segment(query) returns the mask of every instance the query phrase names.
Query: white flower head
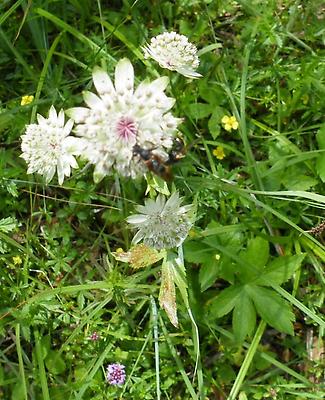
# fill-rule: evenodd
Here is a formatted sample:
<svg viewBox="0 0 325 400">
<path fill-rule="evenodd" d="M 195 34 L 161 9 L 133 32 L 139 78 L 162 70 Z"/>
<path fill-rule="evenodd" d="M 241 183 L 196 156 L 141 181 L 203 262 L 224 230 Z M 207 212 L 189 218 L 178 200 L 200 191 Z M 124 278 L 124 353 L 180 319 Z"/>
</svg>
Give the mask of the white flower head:
<svg viewBox="0 0 325 400">
<path fill-rule="evenodd" d="M 27 173 L 30 174 L 36 172 L 44 176 L 46 183 L 49 183 L 57 170 L 59 184 L 62 184 L 65 176 L 69 176 L 72 168 L 79 168 L 74 156 L 80 154 L 82 147 L 82 143 L 80 139 L 69 136 L 73 125 L 73 120 L 68 120 L 65 125 L 64 116 L 64 111 L 61 109 L 58 115 L 53 105 L 49 111 L 49 116 L 47 119 L 38 114 L 37 117 L 38 124 L 33 124 L 27 125 L 25 134 L 21 136 L 22 141 L 21 146 L 22 152 L 21 157 L 25 160 L 28 165 Z"/>
<path fill-rule="evenodd" d="M 159 194 L 155 200 L 146 198 L 144 206 L 137 206 L 136 211 L 140 212 L 127 218 L 127 222 L 133 225 L 138 231 L 134 237 L 132 242 L 137 243 L 142 240 L 144 244 L 157 250 L 166 249 L 177 247 L 185 240 L 192 225 L 193 206 L 189 205 L 181 206 L 182 198 L 180 198 L 178 192 L 174 192 L 168 200 L 163 195 Z"/>
<path fill-rule="evenodd" d="M 138 87 L 134 90 L 134 71 L 131 62 L 127 59 L 122 59 L 117 64 L 115 70 L 115 83 L 113 84 L 106 71 L 96 66 L 93 71 L 93 82 L 98 95 L 88 91 L 83 94 L 84 100 L 88 107 L 78 107 L 67 110 L 67 114 L 77 123 L 75 130 L 76 134 L 84 139 L 86 144 L 83 155 L 89 162 L 95 165 L 94 178 L 96 183 L 106 175 L 116 172 L 123 176 L 134 178 L 143 174 L 147 171 L 147 167 L 139 155 L 134 150 L 134 146 L 156 152 L 160 155 L 167 157 L 168 150 L 172 147 L 174 137 L 177 131 L 177 126 L 182 120 L 173 116 L 169 111 L 175 103 L 175 99 L 167 97 L 164 92 L 169 82 L 167 77 L 161 77 L 151 82 L 145 81 L 141 82 Z"/>
<path fill-rule="evenodd" d="M 150 43 L 144 46 L 143 49 L 145 58 L 152 58 L 159 63 L 160 67 L 176 71 L 186 77 L 193 78 L 198 78 L 203 76 L 195 71 L 199 65 L 199 59 L 197 55 L 197 49 L 195 45 L 189 42 L 187 37 L 173 32 L 165 32 L 151 39 Z"/>
</svg>

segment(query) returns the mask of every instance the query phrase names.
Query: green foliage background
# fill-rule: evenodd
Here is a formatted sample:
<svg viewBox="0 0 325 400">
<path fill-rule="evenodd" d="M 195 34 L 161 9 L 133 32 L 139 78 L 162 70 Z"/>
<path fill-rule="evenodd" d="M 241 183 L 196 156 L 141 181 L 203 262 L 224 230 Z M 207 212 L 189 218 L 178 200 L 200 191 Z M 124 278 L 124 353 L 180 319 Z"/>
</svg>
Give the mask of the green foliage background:
<svg viewBox="0 0 325 400">
<path fill-rule="evenodd" d="M 26 399 L 184 399 L 321 399 L 324 363 L 322 341 L 325 324 L 322 319 L 325 279 L 322 267 L 325 257 L 322 230 L 309 232 L 323 220 L 325 171 L 324 76 L 324 6 L 322 1 L 267 0 L 240 1 L 216 0 L 139 1 L 39 0 L 3 0 L 0 5 L 0 297 L 0 399 Z M 81 92 L 92 88 L 91 72 L 94 65 L 103 65 L 112 75 L 117 59 L 130 57 L 139 80 L 168 74 L 171 81 L 169 94 L 176 99 L 174 114 L 185 119 L 180 129 L 187 145 L 187 155 L 174 169 L 173 187 L 197 206 L 197 220 L 184 246 L 184 253 L 191 318 L 186 306 L 178 295 L 179 330 L 173 327 L 164 313 L 155 304 L 159 293 L 160 265 L 137 271 L 113 258 L 111 253 L 118 248 L 129 249 L 132 235 L 124 221 L 138 203 L 143 204 L 146 182 L 107 177 L 99 184 L 92 183 L 92 170 L 83 167 L 61 187 L 54 183 L 44 187 L 41 177 L 27 175 L 25 162 L 20 157 L 20 137 L 37 112 L 45 116 L 51 104 L 64 109 L 83 104 Z M 143 59 L 141 48 L 149 39 L 165 30 L 185 34 L 200 50 L 200 72 L 204 78 L 191 81 Z M 127 381 L 122 388 L 109 386 L 105 380 L 105 366 L 114 361 L 126 365 Z M 222 128 L 221 117 L 234 114 L 241 125 L 239 130 L 228 132 Z M 216 146 L 223 146 L 226 157 L 219 161 L 212 153 Z M 34 103 L 26 106 L 19 105 L 23 95 L 35 95 Z M 88 338 L 95 331 L 101 338 L 93 342 Z M 160 371 L 154 361 L 159 356 Z M 155 333 L 160 337 L 155 347 Z"/>
</svg>

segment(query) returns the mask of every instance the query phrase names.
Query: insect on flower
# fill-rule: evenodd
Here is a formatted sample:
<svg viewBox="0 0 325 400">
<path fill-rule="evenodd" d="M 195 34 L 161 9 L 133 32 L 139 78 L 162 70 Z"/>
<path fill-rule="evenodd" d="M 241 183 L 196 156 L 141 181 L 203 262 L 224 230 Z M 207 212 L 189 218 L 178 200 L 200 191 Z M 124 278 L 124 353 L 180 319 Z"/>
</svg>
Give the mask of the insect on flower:
<svg viewBox="0 0 325 400">
<path fill-rule="evenodd" d="M 175 138 L 172 146 L 166 158 L 163 157 L 157 153 L 154 152 L 155 149 L 147 149 L 140 147 L 137 143 L 133 148 L 133 154 L 138 157 L 143 161 L 146 166 L 148 170 L 161 177 L 167 181 L 171 181 L 172 177 L 171 165 L 177 162 L 185 156 L 184 151 L 184 145 L 183 141 L 179 138 Z"/>
</svg>

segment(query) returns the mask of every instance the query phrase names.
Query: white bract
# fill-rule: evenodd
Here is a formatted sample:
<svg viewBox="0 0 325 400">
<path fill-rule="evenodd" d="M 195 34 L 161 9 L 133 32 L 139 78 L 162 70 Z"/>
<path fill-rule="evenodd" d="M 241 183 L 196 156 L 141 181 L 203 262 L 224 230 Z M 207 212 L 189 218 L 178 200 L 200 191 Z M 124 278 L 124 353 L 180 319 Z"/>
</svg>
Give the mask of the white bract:
<svg viewBox="0 0 325 400">
<path fill-rule="evenodd" d="M 25 134 L 21 136 L 22 142 L 21 146 L 22 152 L 21 157 L 25 160 L 28 165 L 27 173 L 30 174 L 36 172 L 44 176 L 46 183 L 51 181 L 56 171 L 58 175 L 58 181 L 61 186 L 65 176 L 70 176 L 71 168 L 79 168 L 74 156 L 80 154 L 82 147 L 82 140 L 69 136 L 73 125 L 73 120 L 68 120 L 65 125 L 64 116 L 64 112 L 62 109 L 58 114 L 52 105 L 49 111 L 49 116 L 47 119 L 38 114 L 37 117 L 38 124 L 33 124 L 27 125 Z"/>
<path fill-rule="evenodd" d="M 187 37 L 173 32 L 165 32 L 151 39 L 150 43 L 144 46 L 143 49 L 145 58 L 151 58 L 158 62 L 161 67 L 171 70 L 174 70 L 186 77 L 193 78 L 198 78 L 203 76 L 195 71 L 199 65 L 199 59 L 197 55 L 197 49 L 195 45 L 189 42 Z"/>
<path fill-rule="evenodd" d="M 114 86 L 106 71 L 96 66 L 93 71 L 93 82 L 98 95 L 88 91 L 83 94 L 84 100 L 88 107 L 79 107 L 68 109 L 67 113 L 76 123 L 75 133 L 82 138 L 86 144 L 82 155 L 90 162 L 95 165 L 94 176 L 95 183 L 99 181 L 106 175 L 116 172 L 123 176 L 134 178 L 144 174 L 147 170 L 146 165 L 139 155 L 134 152 L 135 144 L 141 148 L 151 150 L 162 156 L 167 158 L 167 152 L 171 147 L 181 119 L 174 117 L 169 111 L 175 103 L 175 99 L 167 97 L 164 92 L 169 82 L 168 77 L 161 77 L 151 82 L 147 81 L 141 82 L 138 87 L 134 90 L 134 71 L 131 62 L 127 59 L 122 59 L 117 64 L 115 70 L 115 81 Z"/>
<path fill-rule="evenodd" d="M 185 240 L 192 225 L 193 206 L 189 205 L 181 206 L 182 199 L 179 196 L 178 192 L 174 192 L 168 200 L 163 195 L 159 194 L 155 200 L 146 198 L 144 206 L 138 205 L 135 210 L 140 213 L 133 215 L 127 218 L 127 222 L 133 225 L 138 231 L 134 237 L 132 242 L 136 244 L 142 240 L 146 246 L 160 250 L 173 248 L 178 246 Z"/>
</svg>

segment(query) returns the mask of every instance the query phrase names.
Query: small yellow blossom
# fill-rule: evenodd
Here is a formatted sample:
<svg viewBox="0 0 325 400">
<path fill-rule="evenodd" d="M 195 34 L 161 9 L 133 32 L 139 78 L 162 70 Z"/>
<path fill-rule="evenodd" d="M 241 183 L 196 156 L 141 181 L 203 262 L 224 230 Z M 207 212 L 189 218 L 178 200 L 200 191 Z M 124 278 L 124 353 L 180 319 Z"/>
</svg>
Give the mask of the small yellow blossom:
<svg viewBox="0 0 325 400">
<path fill-rule="evenodd" d="M 213 150 L 212 154 L 217 158 L 220 160 L 221 160 L 226 157 L 225 156 L 224 150 L 222 146 L 219 146 Z"/>
<path fill-rule="evenodd" d="M 26 96 L 22 96 L 21 102 L 21 106 L 24 106 L 29 104 L 32 103 L 33 99 L 34 101 L 34 96 L 32 95 L 24 95 Z"/>
<path fill-rule="evenodd" d="M 219 261 L 221 257 L 219 253 L 218 255 L 216 252 L 215 257 L 215 258 L 218 262 Z"/>
<path fill-rule="evenodd" d="M 22 264 L 22 260 L 20 256 L 15 256 L 12 258 L 14 265 L 18 265 Z"/>
<path fill-rule="evenodd" d="M 222 119 L 221 121 L 224 125 L 224 129 L 228 131 L 235 130 L 237 130 L 239 125 L 238 121 L 237 121 L 235 116 L 231 116 L 231 117 L 225 115 Z"/>
<path fill-rule="evenodd" d="M 122 253 L 125 251 L 121 248 L 117 248 L 116 251 L 116 253 Z"/>
</svg>

